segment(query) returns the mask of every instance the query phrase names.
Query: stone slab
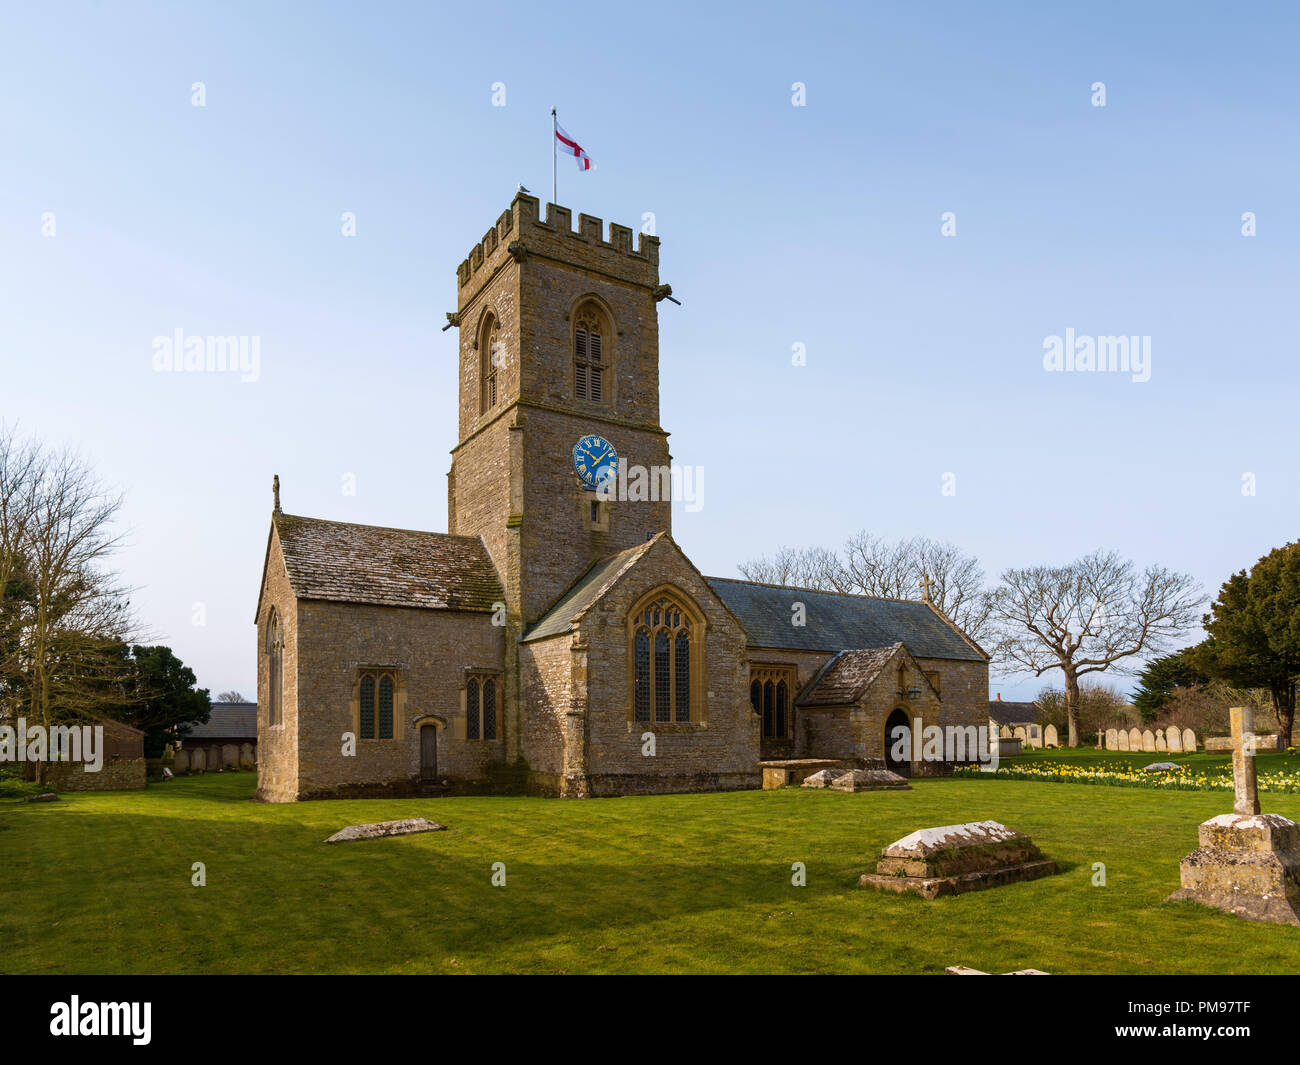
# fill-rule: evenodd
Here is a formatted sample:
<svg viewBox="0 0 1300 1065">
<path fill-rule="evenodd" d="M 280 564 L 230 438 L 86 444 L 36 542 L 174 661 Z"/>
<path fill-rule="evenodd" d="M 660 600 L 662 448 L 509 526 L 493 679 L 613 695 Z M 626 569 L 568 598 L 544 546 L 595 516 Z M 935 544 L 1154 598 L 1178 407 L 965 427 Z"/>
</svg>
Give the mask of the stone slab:
<svg viewBox="0 0 1300 1065">
<path fill-rule="evenodd" d="M 1054 875 L 1059 871 L 1055 862 L 1048 859 L 1032 862 L 981 870 L 953 876 L 937 877 L 918 877 L 877 874 L 862 874 L 858 886 L 901 894 L 914 894 L 928 900 L 940 897 L 993 888 Z"/>
<path fill-rule="evenodd" d="M 326 839 L 325 843 L 334 843 L 446 830 L 445 826 L 423 818 L 412 818 L 399 820 L 348 826 Z"/>
<path fill-rule="evenodd" d="M 830 785 L 832 789 L 853 792 L 887 790 L 911 790 L 911 786 L 905 778 L 889 770 L 877 769 L 856 769 L 846 773 L 835 776 Z"/>
</svg>

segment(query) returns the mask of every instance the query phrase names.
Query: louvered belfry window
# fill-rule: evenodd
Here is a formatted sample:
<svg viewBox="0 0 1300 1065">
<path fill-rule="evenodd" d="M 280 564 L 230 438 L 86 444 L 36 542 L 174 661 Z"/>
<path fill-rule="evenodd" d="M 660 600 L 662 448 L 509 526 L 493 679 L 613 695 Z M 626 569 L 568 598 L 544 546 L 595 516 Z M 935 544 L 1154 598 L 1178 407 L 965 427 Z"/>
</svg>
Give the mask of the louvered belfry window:
<svg viewBox="0 0 1300 1065">
<path fill-rule="evenodd" d="M 587 308 L 578 313 L 574 336 L 575 394 L 578 399 L 594 402 L 603 402 L 604 396 L 603 382 L 606 365 L 603 348 L 603 325 L 601 319 L 593 309 Z"/>
</svg>

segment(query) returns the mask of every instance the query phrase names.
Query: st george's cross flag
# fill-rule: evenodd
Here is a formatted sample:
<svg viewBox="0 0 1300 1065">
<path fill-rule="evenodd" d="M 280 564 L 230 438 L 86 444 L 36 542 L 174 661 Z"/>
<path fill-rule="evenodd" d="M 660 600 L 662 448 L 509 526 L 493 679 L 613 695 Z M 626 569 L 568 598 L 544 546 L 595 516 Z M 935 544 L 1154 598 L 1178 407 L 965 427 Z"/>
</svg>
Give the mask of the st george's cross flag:
<svg viewBox="0 0 1300 1065">
<path fill-rule="evenodd" d="M 595 169 L 594 163 L 584 149 L 560 127 L 555 125 L 555 136 L 558 143 L 558 150 L 575 158 L 579 170 L 585 171 Z"/>
</svg>

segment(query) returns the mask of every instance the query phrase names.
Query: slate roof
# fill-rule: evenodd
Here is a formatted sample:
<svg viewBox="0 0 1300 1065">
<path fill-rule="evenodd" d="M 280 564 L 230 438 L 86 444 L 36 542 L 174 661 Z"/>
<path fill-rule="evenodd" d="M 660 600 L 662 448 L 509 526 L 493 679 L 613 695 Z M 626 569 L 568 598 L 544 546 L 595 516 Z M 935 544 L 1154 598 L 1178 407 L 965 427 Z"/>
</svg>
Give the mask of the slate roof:
<svg viewBox="0 0 1300 1065">
<path fill-rule="evenodd" d="M 504 599 L 503 589 L 487 551 L 479 538 L 345 523 L 277 513 L 275 519 L 290 584 L 298 598 L 422 608 L 491 612 L 494 603 Z"/>
<path fill-rule="evenodd" d="M 1039 708 L 1034 702 L 1018 702 L 995 700 L 989 700 L 989 717 L 1000 725 L 1025 725 L 1035 723 L 1040 713 Z"/>
<path fill-rule="evenodd" d="M 926 603 L 919 601 L 895 600 L 800 589 L 721 578 L 706 578 L 709 584 L 746 629 L 750 646 L 784 650 L 837 651 L 849 648 L 886 648 L 900 641 L 918 658 L 982 662 L 987 658 Z M 805 626 L 791 624 L 793 602 L 806 604 Z"/>
<path fill-rule="evenodd" d="M 601 598 L 605 593 L 652 545 L 659 535 L 644 543 L 599 561 L 592 566 L 523 637 L 524 643 L 566 633 L 580 615 Z"/>
<path fill-rule="evenodd" d="M 192 724 L 181 735 L 182 740 L 195 739 L 229 739 L 242 738 L 252 741 L 257 739 L 257 704 L 252 702 L 220 703 L 211 704 L 209 721 L 204 724 Z"/>
<path fill-rule="evenodd" d="M 876 679 L 901 645 L 897 643 L 890 647 L 846 650 L 834 657 L 798 700 L 798 706 L 842 706 L 855 702 L 865 688 Z"/>
</svg>

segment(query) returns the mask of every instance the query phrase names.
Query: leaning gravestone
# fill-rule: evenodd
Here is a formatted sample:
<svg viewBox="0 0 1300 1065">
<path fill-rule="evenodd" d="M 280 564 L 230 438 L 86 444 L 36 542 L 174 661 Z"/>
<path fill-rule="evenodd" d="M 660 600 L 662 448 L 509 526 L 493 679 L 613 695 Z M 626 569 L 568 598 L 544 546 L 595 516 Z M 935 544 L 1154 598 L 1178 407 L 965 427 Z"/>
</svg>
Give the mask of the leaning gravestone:
<svg viewBox="0 0 1300 1065">
<path fill-rule="evenodd" d="M 444 826 L 423 818 L 413 818 L 391 821 L 347 826 L 324 841 L 328 843 L 332 843 L 445 830 Z"/>
<path fill-rule="evenodd" d="M 1181 861 L 1181 887 L 1169 900 L 1190 899 L 1246 919 L 1300 925 L 1300 826 L 1281 815 L 1260 813 L 1254 756 L 1253 713 L 1250 707 L 1235 707 L 1230 710 L 1233 743 L 1234 813 L 1216 816 L 1198 826 L 1199 848 Z"/>
<path fill-rule="evenodd" d="M 1029 837 L 995 821 L 987 821 L 919 830 L 883 848 L 875 873 L 862 874 L 858 885 L 898 893 L 912 893 L 927 899 L 996 887 L 1058 873 L 1056 862 L 1045 859 Z"/>
</svg>

